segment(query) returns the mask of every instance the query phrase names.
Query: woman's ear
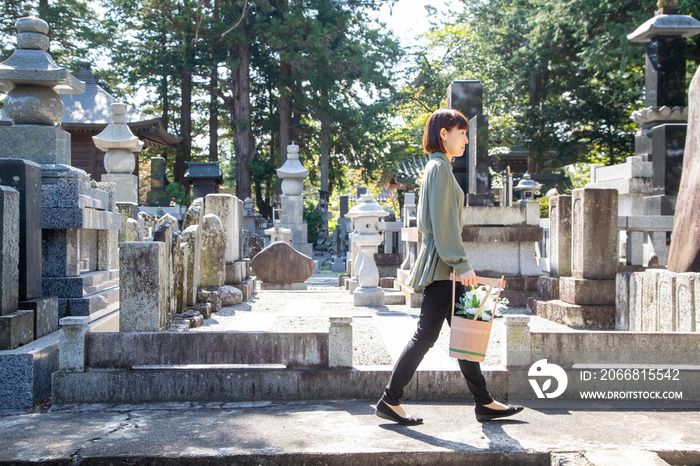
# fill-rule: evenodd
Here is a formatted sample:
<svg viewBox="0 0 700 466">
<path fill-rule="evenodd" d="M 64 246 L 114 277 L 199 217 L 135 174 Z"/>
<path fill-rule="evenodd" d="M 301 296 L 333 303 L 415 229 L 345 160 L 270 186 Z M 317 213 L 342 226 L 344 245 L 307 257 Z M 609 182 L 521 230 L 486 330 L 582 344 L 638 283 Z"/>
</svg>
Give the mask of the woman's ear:
<svg viewBox="0 0 700 466">
<path fill-rule="evenodd" d="M 444 127 L 440 129 L 440 138 L 444 141 L 446 137 L 447 131 Z"/>
</svg>

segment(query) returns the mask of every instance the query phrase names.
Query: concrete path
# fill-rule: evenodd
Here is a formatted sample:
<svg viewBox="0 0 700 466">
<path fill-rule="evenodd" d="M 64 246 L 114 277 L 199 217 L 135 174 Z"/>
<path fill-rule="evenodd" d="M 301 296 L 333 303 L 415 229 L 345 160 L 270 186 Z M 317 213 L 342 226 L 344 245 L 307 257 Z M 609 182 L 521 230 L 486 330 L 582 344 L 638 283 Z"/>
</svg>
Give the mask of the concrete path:
<svg viewBox="0 0 700 466">
<path fill-rule="evenodd" d="M 369 401 L 332 401 L 323 402 L 200 404 L 182 404 L 139 406 L 74 406 L 39 414 L 0 417 L 0 464 L 29 462 L 99 464 L 402 464 L 464 464 L 488 462 L 492 464 L 564 464 L 571 465 L 666 464 L 700 464 L 700 413 L 691 411 L 613 411 L 601 408 L 582 410 L 527 410 L 514 418 L 482 424 L 475 421 L 472 406 L 456 404 L 405 404 L 412 412 L 425 418 L 425 424 L 413 427 L 402 427 L 374 416 L 374 403 Z"/>
</svg>

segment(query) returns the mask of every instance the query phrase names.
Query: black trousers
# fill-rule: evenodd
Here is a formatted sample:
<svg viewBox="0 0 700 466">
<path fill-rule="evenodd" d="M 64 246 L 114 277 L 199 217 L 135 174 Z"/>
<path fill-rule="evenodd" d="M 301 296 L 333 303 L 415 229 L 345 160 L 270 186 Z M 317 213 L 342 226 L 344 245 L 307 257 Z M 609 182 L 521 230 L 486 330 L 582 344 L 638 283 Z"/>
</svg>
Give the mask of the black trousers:
<svg viewBox="0 0 700 466">
<path fill-rule="evenodd" d="M 420 315 L 416 331 L 406 346 L 396 363 L 382 399 L 388 404 L 397 405 L 404 392 L 404 388 L 410 381 L 425 355 L 438 339 L 442 326 L 445 319 L 450 325 L 452 302 L 452 280 L 442 280 L 431 283 L 424 289 Z M 466 380 L 467 384 L 476 404 L 484 405 L 491 403 L 493 399 L 486 387 L 486 383 L 478 363 L 464 360 L 458 360 L 460 369 Z M 457 299 L 465 293 L 465 287 L 457 281 L 454 295 Z"/>
</svg>

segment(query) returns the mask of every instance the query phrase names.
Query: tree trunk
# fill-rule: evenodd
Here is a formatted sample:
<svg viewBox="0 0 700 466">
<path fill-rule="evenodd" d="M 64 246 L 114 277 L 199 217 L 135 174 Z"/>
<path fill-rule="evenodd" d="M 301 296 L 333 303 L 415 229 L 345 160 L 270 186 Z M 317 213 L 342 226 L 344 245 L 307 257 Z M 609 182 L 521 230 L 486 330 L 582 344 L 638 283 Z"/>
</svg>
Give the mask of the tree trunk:
<svg viewBox="0 0 700 466">
<path fill-rule="evenodd" d="M 182 76 L 181 96 L 182 102 L 181 106 L 180 135 L 182 138 L 176 157 L 173 173 L 174 181 L 186 186 L 184 178 L 186 162 L 190 158 L 191 148 L 191 135 L 192 129 L 191 120 L 192 98 L 192 79 L 190 70 L 185 70 Z"/>
<path fill-rule="evenodd" d="M 290 92 L 286 82 L 291 73 L 290 67 L 287 62 L 282 61 L 280 64 L 280 80 L 278 108 L 279 114 L 279 151 L 280 155 L 279 162 L 279 166 L 283 165 L 287 159 L 287 147 L 291 142 L 291 113 L 292 113 Z"/>
<path fill-rule="evenodd" d="M 327 113 L 323 112 L 321 115 L 321 148 L 320 172 L 321 190 L 327 192 L 329 189 L 329 159 L 330 149 L 329 145 L 330 125 L 329 117 Z"/>
<path fill-rule="evenodd" d="M 218 97 L 213 90 L 217 88 L 218 84 L 218 65 L 214 64 L 211 71 L 210 83 L 212 91 L 210 92 L 209 115 L 209 150 L 208 161 L 218 161 Z"/>
<path fill-rule="evenodd" d="M 244 199 L 251 196 L 251 177 L 247 164 L 254 159 L 254 144 L 251 123 L 250 82 L 249 65 L 250 61 L 248 39 L 248 30 L 243 33 L 244 38 L 236 43 L 230 51 L 232 88 L 234 92 L 231 111 L 234 146 L 236 161 L 236 194 L 239 199 Z"/>
</svg>

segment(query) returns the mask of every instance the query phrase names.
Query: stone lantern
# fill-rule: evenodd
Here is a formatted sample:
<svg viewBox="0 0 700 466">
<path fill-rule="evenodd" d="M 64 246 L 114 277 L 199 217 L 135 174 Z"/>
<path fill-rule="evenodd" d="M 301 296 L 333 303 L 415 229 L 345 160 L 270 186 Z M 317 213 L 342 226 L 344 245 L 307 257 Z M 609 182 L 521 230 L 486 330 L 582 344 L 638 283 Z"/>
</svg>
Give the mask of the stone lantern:
<svg viewBox="0 0 700 466">
<path fill-rule="evenodd" d="M 379 273 L 374 258 L 374 254 L 377 248 L 382 242 L 383 238 L 379 231 L 379 218 L 387 216 L 388 212 L 384 211 L 371 194 L 367 194 L 361 197 L 361 202 L 352 208 L 346 216 L 354 220 L 356 231 L 354 239 L 354 243 L 359 249 L 357 256 L 359 265 L 355 270 L 357 274 L 359 287 L 353 293 L 354 306 L 382 306 L 384 302 L 384 293 L 379 284 Z"/>
<path fill-rule="evenodd" d="M 631 119 L 640 126 L 635 137 L 635 152 L 652 163 L 652 195 L 643 198 L 643 211 L 645 215 L 674 215 L 682 168 L 688 116 L 686 76 L 686 40 L 700 33 L 700 21 L 690 16 L 679 14 L 676 0 L 660 0 L 655 15 L 627 36 L 628 40 L 638 43 L 646 43 L 645 76 L 645 107 L 633 113 Z"/>
<path fill-rule="evenodd" d="M 523 177 L 518 184 L 512 189 L 516 191 L 521 191 L 521 203 L 534 200 L 534 195 L 538 193 L 541 187 L 542 186 L 533 180 L 532 181 L 530 174 L 526 172 Z"/>
<path fill-rule="evenodd" d="M 277 169 L 277 176 L 282 179 L 281 188 L 284 195 L 289 196 L 301 196 L 303 189 L 303 181 L 308 175 L 308 171 L 302 165 L 299 160 L 299 145 L 292 144 L 287 147 L 287 160 L 281 167 Z"/>
<path fill-rule="evenodd" d="M 312 245 L 308 243 L 308 228 L 306 223 L 303 218 L 303 181 L 308 175 L 308 171 L 302 165 L 299 160 L 299 146 L 295 144 L 287 145 L 287 160 L 277 171 L 278 177 L 282 179 L 281 188 L 283 193 L 280 199 L 280 203 L 281 207 L 280 214 L 281 225 L 291 230 L 293 237 L 293 245 L 296 250 L 310 257 L 314 256 L 313 255 Z"/>
<path fill-rule="evenodd" d="M 111 117 L 111 123 L 99 134 L 93 137 L 94 144 L 99 149 L 105 152 L 104 163 L 107 174 L 102 176 L 102 181 L 116 183 L 116 202 L 138 203 L 138 177 L 132 174 L 136 166 L 134 152 L 140 152 L 144 144 L 131 132 L 127 124 L 127 105 L 119 103 L 114 103 L 110 105 Z"/>
<path fill-rule="evenodd" d="M 16 25 L 18 31 L 17 48 L 11 57 L 0 64 L 0 91 L 7 92 L 4 108 L 6 116 L 16 126 L 0 128 L 0 138 L 3 142 L 0 146 L 0 158 L 21 158 L 30 160 L 40 164 L 58 164 L 71 165 L 70 145 L 70 134 L 58 128 L 64 112 L 64 106 L 59 94 L 78 93 L 84 92 L 85 84 L 76 78 L 66 69 L 58 66 L 47 52 L 49 44 L 48 23 L 36 17 L 27 17 L 17 20 Z"/>
<path fill-rule="evenodd" d="M 270 242 L 273 243 L 280 241 L 286 242 L 291 245 L 293 244 L 292 230 L 282 227 L 280 220 L 275 220 L 274 227 L 264 230 L 265 234 L 270 236 Z"/>
</svg>

